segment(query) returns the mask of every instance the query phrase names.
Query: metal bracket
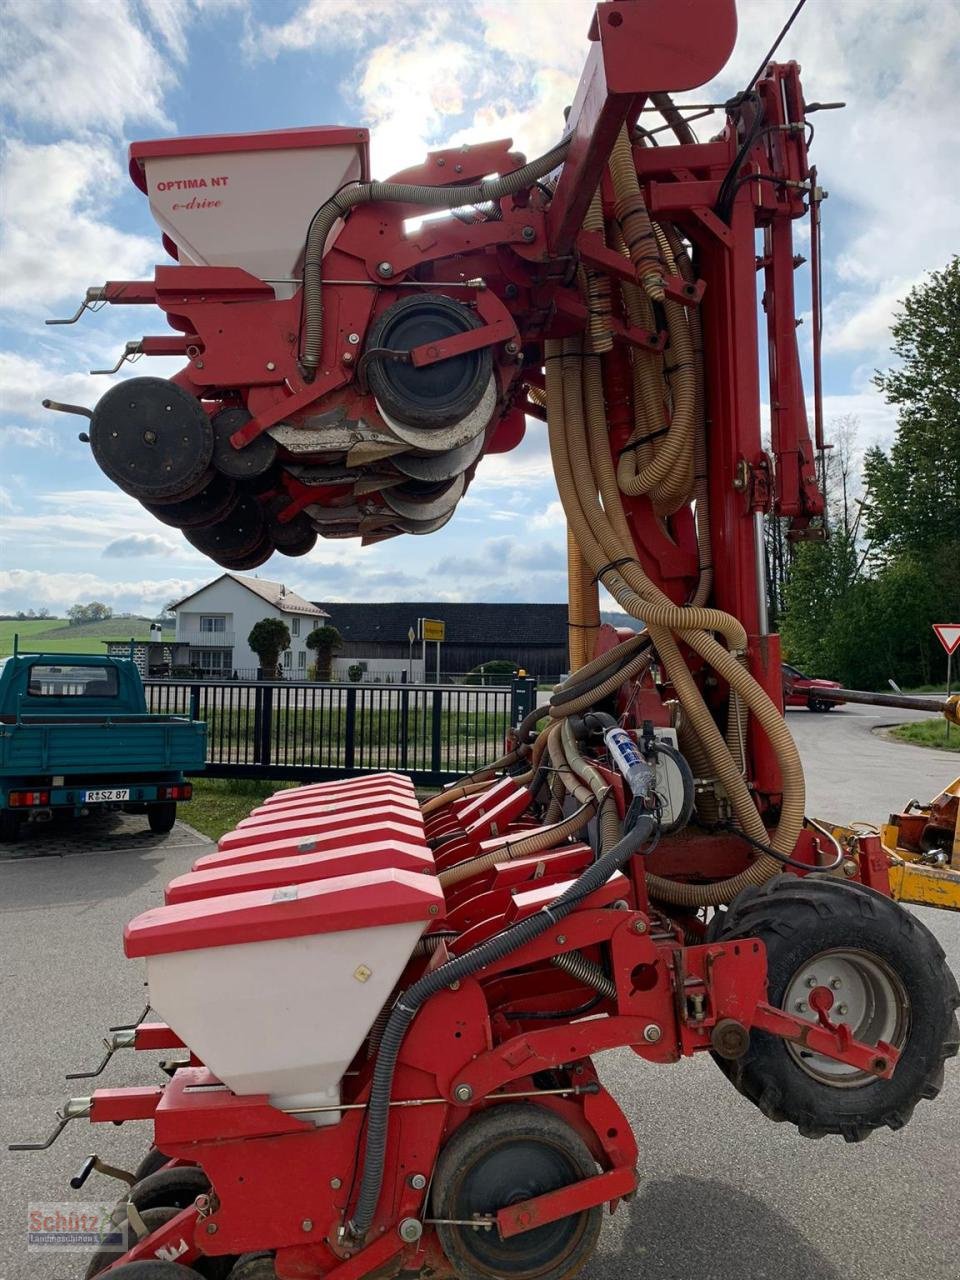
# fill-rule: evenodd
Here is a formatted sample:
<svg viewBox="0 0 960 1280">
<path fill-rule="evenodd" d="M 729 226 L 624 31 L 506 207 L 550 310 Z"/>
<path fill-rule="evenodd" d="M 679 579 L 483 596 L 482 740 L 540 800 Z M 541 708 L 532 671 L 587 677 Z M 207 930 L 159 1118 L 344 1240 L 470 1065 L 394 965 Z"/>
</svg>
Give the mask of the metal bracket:
<svg viewBox="0 0 960 1280">
<path fill-rule="evenodd" d="M 90 369 L 91 375 L 109 375 L 117 372 L 125 362 L 135 363 L 144 353 L 143 348 L 143 340 L 128 340 L 125 345 L 123 352 L 118 358 L 114 366 L 108 369 Z"/>
<path fill-rule="evenodd" d="M 52 318 L 45 321 L 45 325 L 70 325 L 76 323 L 87 309 L 93 312 L 100 310 L 106 303 L 106 286 L 88 287 L 85 297 L 74 314 L 68 318 Z"/>
<path fill-rule="evenodd" d="M 92 1097 L 87 1097 L 70 1098 L 57 1113 L 57 1125 L 46 1140 L 42 1142 L 8 1144 L 8 1151 L 40 1151 L 45 1150 L 52 1146 L 68 1123 L 73 1119 L 89 1117 L 92 1107 Z"/>
</svg>

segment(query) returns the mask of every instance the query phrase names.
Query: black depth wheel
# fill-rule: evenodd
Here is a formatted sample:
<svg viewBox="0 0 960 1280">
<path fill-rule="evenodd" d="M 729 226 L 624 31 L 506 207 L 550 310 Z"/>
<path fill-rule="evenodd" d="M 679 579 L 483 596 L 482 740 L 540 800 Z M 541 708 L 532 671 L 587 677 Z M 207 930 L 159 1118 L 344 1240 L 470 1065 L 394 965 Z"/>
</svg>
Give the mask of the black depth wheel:
<svg viewBox="0 0 960 1280">
<path fill-rule="evenodd" d="M 849 1142 L 864 1140 L 876 1127 L 900 1128 L 908 1121 L 918 1101 L 936 1097 L 942 1085 L 945 1059 L 957 1053 L 960 1034 L 954 1010 L 960 1005 L 960 994 L 937 940 L 915 917 L 890 899 L 870 889 L 822 875 L 779 876 L 746 891 L 711 921 L 708 940 L 721 942 L 752 935 L 766 943 L 769 1003 L 814 1022 L 817 1016 L 809 1002 L 810 992 L 822 988 L 834 1001 L 827 1016 L 848 1026 L 855 1037 L 870 1045 L 884 1039 L 901 1051 L 892 1079 L 881 1080 L 763 1032 L 751 1032 L 747 1054 L 736 1060 L 715 1059 L 737 1088 L 772 1120 L 792 1122 L 807 1138 L 839 1133 Z"/>
<path fill-rule="evenodd" d="M 244 495 L 226 517 L 214 524 L 202 529 L 186 529 L 183 534 L 194 547 L 218 562 L 225 560 L 235 560 L 251 555 L 262 541 L 265 531 L 265 522 L 260 505 L 251 497 Z"/>
<path fill-rule="evenodd" d="M 158 1265 L 171 1267 L 171 1271 L 135 1270 L 144 1267 L 154 1267 L 154 1262 L 145 1260 L 125 1264 L 107 1273 L 112 1277 L 120 1276 L 125 1280 L 200 1280 L 198 1273 L 178 1266 L 175 1274 L 172 1270 L 175 1264 L 163 1263 Z M 102 1247 L 92 1257 L 84 1274 L 84 1280 L 92 1280 L 99 1276 L 121 1256 L 121 1251 L 116 1248 Z M 141 1216 L 146 1227 L 151 1233 L 168 1222 L 180 1211 L 174 1208 L 144 1210 Z M 125 1219 L 119 1211 L 125 1201 L 121 1201 L 115 1212 L 113 1220 L 123 1223 Z M 130 1232 L 130 1245 L 135 1241 Z"/>
<path fill-rule="evenodd" d="M 144 503 L 145 508 L 156 518 L 166 524 L 180 529 L 205 527 L 226 517 L 235 505 L 237 493 L 235 481 L 215 473 L 201 491 L 192 497 L 174 503 L 156 504 Z"/>
<path fill-rule="evenodd" d="M 495 1106 L 472 1117 L 458 1129 L 440 1154 L 433 1183 L 431 1216 L 440 1219 L 469 1220 L 596 1175 L 597 1167 L 580 1135 L 552 1112 L 534 1105 L 519 1103 Z M 576 1274 L 594 1250 L 602 1221 L 602 1206 L 595 1207 L 503 1240 L 497 1231 L 439 1223 L 436 1229 L 444 1252 L 460 1280 L 499 1280 L 514 1276 L 529 1280 L 558 1280 Z"/>
<path fill-rule="evenodd" d="M 263 432 L 242 449 L 234 448 L 229 438 L 240 428 L 251 420 L 251 415 L 245 408 L 222 409 L 212 420 L 214 434 L 213 461 L 216 471 L 223 475 L 237 479 L 250 479 L 261 476 L 270 469 L 277 456 L 277 444 L 267 433 Z"/>
<path fill-rule="evenodd" d="M 99 466 L 122 490 L 145 502 L 175 501 L 198 492 L 211 464 L 214 438 L 213 427 L 200 402 L 172 382 L 147 376 L 121 382 L 108 390 L 96 405 L 90 427 L 90 447 Z"/>
</svg>

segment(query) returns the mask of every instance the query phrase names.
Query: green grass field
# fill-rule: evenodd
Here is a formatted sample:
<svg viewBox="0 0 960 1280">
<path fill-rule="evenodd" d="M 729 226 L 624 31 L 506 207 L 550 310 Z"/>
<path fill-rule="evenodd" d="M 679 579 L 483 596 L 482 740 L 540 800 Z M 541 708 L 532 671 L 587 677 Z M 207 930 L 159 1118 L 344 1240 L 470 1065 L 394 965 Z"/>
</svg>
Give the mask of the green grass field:
<svg viewBox="0 0 960 1280">
<path fill-rule="evenodd" d="M 960 753 L 960 728 L 948 725 L 942 717 L 912 722 L 897 726 L 890 731 L 890 735 L 902 741 L 955 753 Z"/>
<path fill-rule="evenodd" d="M 210 839 L 215 840 L 232 829 L 269 795 L 292 784 L 256 779 L 219 779 L 193 778 L 193 798 L 178 808 L 178 817 Z"/>
<path fill-rule="evenodd" d="M 139 640 L 147 640 L 149 633 L 150 620 L 143 618 L 119 618 L 73 626 L 65 619 L 48 618 L 44 619 L 10 620 L 0 621 L 0 657 L 12 655 L 15 634 L 19 636 L 20 651 L 39 651 L 57 653 L 105 653 L 104 640 L 127 640 L 132 636 Z M 164 639 L 173 640 L 174 628 L 171 623 L 164 631 Z"/>
</svg>

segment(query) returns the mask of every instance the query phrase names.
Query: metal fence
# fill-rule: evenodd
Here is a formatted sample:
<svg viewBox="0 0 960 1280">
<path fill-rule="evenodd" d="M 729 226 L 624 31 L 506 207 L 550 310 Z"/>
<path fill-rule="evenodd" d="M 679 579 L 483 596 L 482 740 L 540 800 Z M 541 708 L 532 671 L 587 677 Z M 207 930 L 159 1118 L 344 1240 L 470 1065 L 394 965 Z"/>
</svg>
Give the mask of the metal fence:
<svg viewBox="0 0 960 1280">
<path fill-rule="evenodd" d="M 316 780 L 389 770 L 407 771 L 420 786 L 440 785 L 481 766 L 501 754 L 507 730 L 535 706 L 536 681 L 523 677 L 507 687 L 488 688 L 457 685 L 382 685 L 270 682 L 149 680 L 144 683 L 150 712 L 185 715 L 207 722 L 207 775 L 217 777 L 256 777 Z"/>
</svg>

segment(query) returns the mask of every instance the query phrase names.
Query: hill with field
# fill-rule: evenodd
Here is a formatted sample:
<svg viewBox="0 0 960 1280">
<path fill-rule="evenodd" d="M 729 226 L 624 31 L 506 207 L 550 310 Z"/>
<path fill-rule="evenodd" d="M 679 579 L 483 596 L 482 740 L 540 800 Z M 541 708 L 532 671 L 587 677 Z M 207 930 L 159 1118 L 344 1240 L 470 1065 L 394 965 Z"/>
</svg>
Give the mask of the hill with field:
<svg viewBox="0 0 960 1280">
<path fill-rule="evenodd" d="M 0 621 L 0 658 L 13 653 L 15 635 L 19 637 L 18 644 L 21 651 L 40 651 L 58 653 L 105 653 L 105 640 L 148 640 L 151 620 L 143 616 L 114 617 L 101 621 L 71 625 L 68 620 L 55 618 L 4 620 Z M 170 641 L 174 639 L 175 625 L 170 621 L 164 623 L 164 639 Z"/>
</svg>

